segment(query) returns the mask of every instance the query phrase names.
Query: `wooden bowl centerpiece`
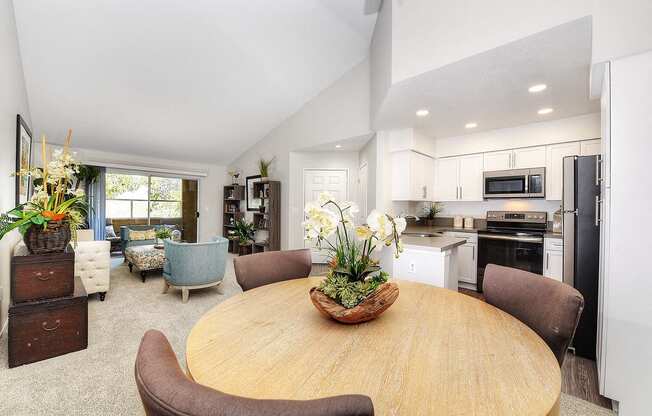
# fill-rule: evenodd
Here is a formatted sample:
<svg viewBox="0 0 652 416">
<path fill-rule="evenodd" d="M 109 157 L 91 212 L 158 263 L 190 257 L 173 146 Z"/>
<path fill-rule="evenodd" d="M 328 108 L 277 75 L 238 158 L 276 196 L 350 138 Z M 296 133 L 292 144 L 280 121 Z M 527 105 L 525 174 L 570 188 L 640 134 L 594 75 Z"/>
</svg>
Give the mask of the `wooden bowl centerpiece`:
<svg viewBox="0 0 652 416">
<path fill-rule="evenodd" d="M 394 283 L 384 283 L 378 287 L 378 289 L 353 308 L 347 308 L 341 305 L 331 298 L 326 295 L 315 286 L 310 291 L 311 300 L 314 306 L 325 316 L 346 324 L 354 324 L 366 322 L 376 318 L 390 307 L 398 297 L 399 293 L 398 286 Z"/>
<path fill-rule="evenodd" d="M 359 211 L 353 202 L 336 202 L 329 193 L 321 193 L 318 201 L 307 203 L 305 208 L 306 220 L 304 224 L 305 236 L 306 240 L 316 240 L 317 247 L 328 252 L 330 257 L 329 271 L 324 281 L 317 287 L 313 287 L 310 291 L 311 301 L 320 313 L 339 322 L 350 324 L 362 323 L 376 318 L 390 307 L 395 301 L 400 293 L 396 283 L 388 283 L 389 274 L 380 269 L 377 261 L 373 259 L 372 254 L 376 247 L 393 246 L 397 258 L 402 250 L 400 235 L 406 228 L 405 218 L 395 217 L 373 210 L 364 225 L 355 227 L 353 223 L 354 215 Z"/>
</svg>

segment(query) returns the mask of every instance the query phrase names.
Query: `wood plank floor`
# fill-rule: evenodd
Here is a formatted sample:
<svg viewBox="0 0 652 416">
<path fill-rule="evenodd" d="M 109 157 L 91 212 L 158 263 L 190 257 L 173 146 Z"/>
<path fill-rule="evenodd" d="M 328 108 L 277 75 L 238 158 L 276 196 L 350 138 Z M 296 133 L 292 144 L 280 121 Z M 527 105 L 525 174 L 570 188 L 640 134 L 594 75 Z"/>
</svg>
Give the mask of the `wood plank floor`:
<svg viewBox="0 0 652 416">
<path fill-rule="evenodd" d="M 562 392 L 567 394 L 587 401 L 608 409 L 612 409 L 611 400 L 599 394 L 598 380 L 596 362 L 582 357 L 577 356 L 569 352 L 566 355 L 562 368 Z M 466 295 L 471 296 L 484 301 L 484 296 L 476 291 L 461 288 L 457 291 Z"/>
</svg>

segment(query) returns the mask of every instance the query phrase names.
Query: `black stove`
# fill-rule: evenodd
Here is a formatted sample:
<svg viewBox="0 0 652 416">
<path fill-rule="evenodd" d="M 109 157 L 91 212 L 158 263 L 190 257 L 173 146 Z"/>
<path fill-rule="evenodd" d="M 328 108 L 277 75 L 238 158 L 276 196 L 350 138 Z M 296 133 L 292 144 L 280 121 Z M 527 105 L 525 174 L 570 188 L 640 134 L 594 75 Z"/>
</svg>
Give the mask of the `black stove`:
<svg viewBox="0 0 652 416">
<path fill-rule="evenodd" d="M 544 236 L 547 226 L 547 212 L 519 211 L 487 211 L 487 230 L 478 233 L 478 240 L 477 289 L 481 292 L 486 264 L 496 264 L 519 269 L 539 274 L 543 273 L 543 248 Z"/>
</svg>

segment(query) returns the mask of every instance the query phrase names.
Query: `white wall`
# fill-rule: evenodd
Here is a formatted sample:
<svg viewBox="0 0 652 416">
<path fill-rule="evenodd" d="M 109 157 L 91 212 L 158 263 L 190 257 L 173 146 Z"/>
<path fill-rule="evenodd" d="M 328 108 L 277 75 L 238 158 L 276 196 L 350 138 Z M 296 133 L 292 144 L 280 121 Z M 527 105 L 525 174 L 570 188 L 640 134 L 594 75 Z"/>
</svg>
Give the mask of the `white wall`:
<svg viewBox="0 0 652 416">
<path fill-rule="evenodd" d="M 540 1 L 502 0 L 498 2 L 482 0 L 468 0 L 461 3 L 442 0 L 392 0 L 392 34 L 393 40 L 392 63 L 392 79 L 393 83 L 433 70 L 471 56 L 590 14 L 593 0 L 556 0 Z"/>
<path fill-rule="evenodd" d="M 378 114 L 387 93 L 392 84 L 392 20 L 392 1 L 384 1 L 377 18 L 370 47 L 370 67 L 374 69 L 371 73 L 370 102 L 370 117 L 374 117 Z"/>
<path fill-rule="evenodd" d="M 2 150 L 0 154 L 0 212 L 6 212 L 14 207 L 15 199 L 15 179 L 9 175 L 15 171 L 16 123 L 16 115 L 20 114 L 31 124 L 22 66 L 19 50 L 12 0 L 0 0 L 0 146 Z M 10 294 L 9 288 L 10 276 L 10 256 L 11 248 L 17 239 L 16 235 L 7 235 L 0 243 L 0 332 L 5 327 Z"/>
<path fill-rule="evenodd" d="M 598 63 L 652 49 L 652 3 L 648 0 L 552 0 L 544 1 L 502 0 L 498 3 L 481 0 L 469 0 L 461 4 L 440 0 L 392 0 L 391 22 L 392 50 L 392 84 L 406 79 L 559 25 L 589 15 L 593 16 L 592 63 Z"/>
<path fill-rule="evenodd" d="M 535 123 L 510 128 L 494 130 L 461 136 L 435 139 L 436 157 L 444 157 L 463 154 L 477 153 L 507 149 L 597 138 L 601 137 L 600 126 L 600 113 L 594 113 L 581 116 L 562 119 L 551 121 Z"/>
<path fill-rule="evenodd" d="M 261 157 L 267 158 L 276 157 L 270 173 L 271 179 L 281 181 L 282 209 L 281 245 L 284 249 L 289 247 L 289 233 L 290 223 L 296 220 L 291 217 L 289 208 L 290 171 L 289 156 L 291 152 L 317 145 L 370 134 L 369 111 L 369 63 L 366 59 L 308 103 L 231 163 L 229 167 L 241 169 L 243 177 L 259 174 L 256 165 Z"/>
<path fill-rule="evenodd" d="M 359 151 L 359 167 L 362 167 L 365 163 L 367 166 L 367 174 L 368 178 L 367 187 L 367 197 L 366 201 L 367 213 L 376 208 L 377 187 L 378 157 L 378 144 L 375 136 Z"/>
<path fill-rule="evenodd" d="M 613 61 L 611 65 L 611 148 L 606 151 L 610 159 L 610 167 L 606 173 L 606 200 L 609 219 L 607 223 L 609 239 L 606 262 L 607 266 L 603 297 L 604 301 L 603 315 L 605 322 L 603 334 L 606 338 L 604 377 L 605 395 L 620 402 L 620 415 L 625 416 L 649 415 L 651 406 L 652 376 L 652 303 L 650 299 L 652 284 L 650 269 L 650 244 L 646 234 L 652 209 L 652 178 L 649 174 L 650 168 L 652 118 L 649 113 L 652 106 L 652 52 Z"/>
<path fill-rule="evenodd" d="M 291 152 L 289 156 L 289 162 L 290 176 L 289 180 L 290 192 L 290 220 L 288 224 L 290 236 L 288 246 L 289 249 L 304 248 L 303 231 L 301 224 L 303 221 L 303 210 L 305 202 L 310 202 L 304 200 L 303 178 L 305 169 L 344 169 L 348 171 L 348 187 L 346 200 L 357 201 L 357 185 L 359 162 L 359 156 L 358 152 Z"/>
</svg>

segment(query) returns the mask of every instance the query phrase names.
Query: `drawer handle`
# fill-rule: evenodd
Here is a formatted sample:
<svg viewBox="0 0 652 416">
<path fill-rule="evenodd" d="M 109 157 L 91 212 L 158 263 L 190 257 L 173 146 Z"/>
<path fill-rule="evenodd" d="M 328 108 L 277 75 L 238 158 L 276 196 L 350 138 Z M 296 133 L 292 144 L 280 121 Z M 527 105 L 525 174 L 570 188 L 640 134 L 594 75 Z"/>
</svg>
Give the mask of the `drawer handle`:
<svg viewBox="0 0 652 416">
<path fill-rule="evenodd" d="M 37 279 L 41 281 L 45 281 L 50 280 L 53 275 L 54 275 L 54 271 L 50 271 L 47 276 L 42 276 L 44 275 L 40 272 L 37 272 L 35 275 Z"/>
<path fill-rule="evenodd" d="M 53 327 L 49 328 L 47 326 L 47 321 L 42 322 L 42 326 L 43 330 L 48 331 L 48 332 L 57 330 L 60 326 L 61 325 L 61 321 L 58 319 L 54 322 L 57 324 Z"/>
</svg>

